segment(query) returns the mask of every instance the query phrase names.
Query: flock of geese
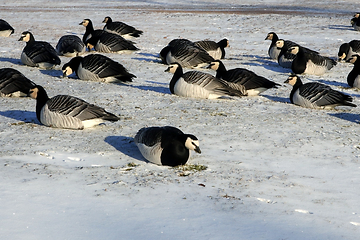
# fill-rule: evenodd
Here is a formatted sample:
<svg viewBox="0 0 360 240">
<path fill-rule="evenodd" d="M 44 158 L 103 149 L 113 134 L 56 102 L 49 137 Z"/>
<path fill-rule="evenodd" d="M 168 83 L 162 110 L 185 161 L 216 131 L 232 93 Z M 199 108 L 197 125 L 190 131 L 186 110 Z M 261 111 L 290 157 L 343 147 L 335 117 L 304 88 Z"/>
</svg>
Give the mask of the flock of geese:
<svg viewBox="0 0 360 240">
<path fill-rule="evenodd" d="M 125 66 L 100 53 L 125 52 L 131 52 L 139 50 L 131 39 L 140 37 L 143 32 L 122 22 L 114 21 L 109 17 L 105 17 L 104 21 L 105 25 L 103 29 L 94 29 L 92 21 L 85 18 L 80 24 L 86 28 L 82 39 L 74 35 L 65 35 L 60 38 L 55 48 L 47 42 L 37 41 L 31 32 L 27 31 L 22 33 L 19 41 L 25 41 L 26 45 L 21 54 L 21 60 L 24 65 L 45 69 L 51 69 L 61 64 L 60 55 L 72 58 L 62 66 L 63 76 L 66 77 L 75 73 L 79 79 L 102 82 L 131 82 L 136 76 L 128 71 Z M 186 39 L 174 39 L 160 51 L 159 56 L 162 62 L 169 67 L 164 71 L 171 72 L 173 76 L 169 84 L 170 92 L 182 97 L 213 99 L 224 97 L 256 96 L 269 89 L 276 88 L 281 85 L 244 68 L 227 69 L 221 60 L 225 58 L 225 48 L 229 46 L 229 42 L 226 38 L 218 42 L 207 40 L 193 42 Z M 338 106 L 357 107 L 352 102 L 352 97 L 323 84 L 317 82 L 303 83 L 298 75 L 303 74 L 321 75 L 330 70 L 338 63 L 334 60 L 289 40 L 280 39 L 275 32 L 269 32 L 265 40 L 271 41 L 268 53 L 271 59 L 276 60 L 282 67 L 291 69 L 293 73 L 285 82 L 293 86 L 290 96 L 291 103 L 304 107 L 318 109 L 332 109 Z M 72 129 L 82 129 L 92 127 L 106 121 L 117 122 L 119 117 L 107 111 L 103 108 L 89 103 L 76 97 L 67 95 L 58 95 L 50 98 L 44 88 L 30 80 L 17 70 L 12 68 L 1 68 L 0 73 L 0 96 L 12 97 L 29 96 L 36 99 L 36 117 L 44 126 Z M 191 150 L 200 153 L 199 140 L 193 135 L 183 133 L 180 129 L 169 126 L 163 127 L 149 127 L 140 129 L 135 136 L 134 140 L 145 159 L 159 165 L 175 166 L 184 164 L 188 161 Z M 354 40 L 339 47 L 339 61 L 346 61 L 354 64 L 354 68 L 348 75 L 348 84 L 352 87 L 360 88 L 360 41 Z M 14 29 L 4 20 L 0 19 L 0 36 L 7 37 L 14 33 Z M 184 72 L 182 68 L 202 68 L 204 67 L 217 71 L 215 76 L 201 71 L 195 70 Z M 356 30 L 360 30 L 360 13 L 356 13 L 350 23 Z M 88 50 L 97 52 L 83 56 Z"/>
</svg>

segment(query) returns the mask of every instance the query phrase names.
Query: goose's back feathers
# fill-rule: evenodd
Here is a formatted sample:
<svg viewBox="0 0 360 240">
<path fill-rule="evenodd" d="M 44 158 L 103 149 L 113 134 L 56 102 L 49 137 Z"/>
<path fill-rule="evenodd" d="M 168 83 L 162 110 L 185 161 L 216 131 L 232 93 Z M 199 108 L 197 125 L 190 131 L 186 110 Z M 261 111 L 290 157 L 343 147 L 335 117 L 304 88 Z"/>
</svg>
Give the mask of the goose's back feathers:
<svg viewBox="0 0 360 240">
<path fill-rule="evenodd" d="M 161 50 L 160 55 L 161 58 L 165 64 L 179 63 L 183 67 L 198 67 L 205 66 L 215 59 L 209 55 L 205 50 L 197 46 L 192 42 L 186 39 L 173 39 L 166 47 Z"/>
<path fill-rule="evenodd" d="M 14 33 L 14 29 L 9 23 L 2 19 L 0 19 L 0 36 L 3 37 L 8 37 L 12 34 Z"/>
<path fill-rule="evenodd" d="M 30 89 L 35 86 L 35 83 L 30 80 L 17 70 L 12 68 L 4 68 L 0 69 L 0 96 L 14 97 L 27 96 L 29 92 Z"/>
<path fill-rule="evenodd" d="M 59 55 L 62 55 L 68 57 L 73 57 L 81 55 L 86 52 L 86 47 L 85 45 L 79 37 L 75 35 L 63 35 L 59 40 L 56 46 L 56 50 Z"/>
<path fill-rule="evenodd" d="M 194 42 L 195 45 L 203 49 L 211 56 L 216 60 L 224 59 L 225 57 L 225 48 L 229 46 L 229 41 L 226 39 L 224 39 L 218 42 L 207 40 L 198 41 Z"/>
<path fill-rule="evenodd" d="M 140 35 L 144 32 L 140 30 L 139 30 L 134 27 L 127 24 L 119 21 L 115 21 L 115 22 L 109 17 L 105 17 L 103 21 L 103 23 L 107 23 L 106 24 L 103 29 L 108 32 L 120 35 L 126 39 L 134 37 L 140 37 Z"/>
</svg>

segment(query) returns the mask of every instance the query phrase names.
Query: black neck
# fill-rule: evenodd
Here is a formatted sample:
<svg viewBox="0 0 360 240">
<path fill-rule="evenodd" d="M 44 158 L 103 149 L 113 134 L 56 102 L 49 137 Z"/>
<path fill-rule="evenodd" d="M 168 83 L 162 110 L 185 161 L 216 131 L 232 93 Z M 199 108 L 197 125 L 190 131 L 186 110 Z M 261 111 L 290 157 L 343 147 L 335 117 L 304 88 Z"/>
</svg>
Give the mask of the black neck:
<svg viewBox="0 0 360 240">
<path fill-rule="evenodd" d="M 183 70 L 181 66 L 179 65 L 174 74 L 170 82 L 170 90 L 173 95 L 174 93 L 174 88 L 176 83 L 178 79 L 182 77 L 183 73 Z"/>
</svg>

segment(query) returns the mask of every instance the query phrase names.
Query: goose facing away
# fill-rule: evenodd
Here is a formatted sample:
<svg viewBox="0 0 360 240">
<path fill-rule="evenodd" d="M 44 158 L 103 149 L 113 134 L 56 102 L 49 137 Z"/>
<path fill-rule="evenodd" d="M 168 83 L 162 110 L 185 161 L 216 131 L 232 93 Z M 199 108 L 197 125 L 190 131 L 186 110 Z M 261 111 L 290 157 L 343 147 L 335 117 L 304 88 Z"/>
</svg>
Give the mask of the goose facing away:
<svg viewBox="0 0 360 240">
<path fill-rule="evenodd" d="M 142 31 L 137 29 L 125 23 L 118 21 L 114 21 L 111 19 L 112 18 L 108 16 L 104 18 L 103 23 L 106 23 L 103 29 L 104 30 L 111 33 L 117 34 L 125 38 L 125 39 L 129 39 L 133 37 L 135 38 L 140 37 L 140 35 L 144 32 Z"/>
<path fill-rule="evenodd" d="M 342 44 L 339 48 L 338 57 L 339 57 L 339 61 L 345 60 L 345 61 L 349 60 L 352 56 L 353 55 L 360 54 L 360 40 L 353 40 L 348 43 L 346 43 Z"/>
<path fill-rule="evenodd" d="M 356 107 L 356 105 L 352 103 L 352 97 L 341 92 L 334 90 L 330 87 L 326 85 L 316 82 L 311 82 L 303 84 L 300 78 L 296 75 L 292 75 L 284 82 L 294 86 L 290 94 L 290 100 L 293 104 L 308 108 L 319 109 L 333 109 L 338 106 L 343 106 Z"/>
<path fill-rule="evenodd" d="M 26 45 L 22 52 L 21 57 L 21 61 L 26 65 L 33 67 L 38 67 L 44 69 L 53 69 L 56 65 L 60 65 L 61 61 L 57 54 L 56 50 L 48 42 L 40 41 L 36 41 L 32 33 L 28 31 L 26 31 L 21 34 L 19 41 L 25 41 Z"/>
<path fill-rule="evenodd" d="M 1 69 L 0 70 L 0 96 L 5 97 L 23 97 L 28 96 L 29 90 L 35 86 L 36 84 L 24 76 L 22 73 L 15 69 L 11 68 L 3 68 Z"/>
<path fill-rule="evenodd" d="M 198 41 L 194 42 L 196 46 L 197 46 L 203 49 L 211 56 L 216 60 L 224 59 L 225 57 L 225 48 L 228 47 L 229 47 L 229 43 L 228 39 L 222 39 L 222 40 L 218 42 L 207 40 Z"/>
<path fill-rule="evenodd" d="M 186 67 L 193 68 L 202 67 L 207 65 L 215 59 L 208 54 L 205 50 L 195 45 L 192 41 L 185 39 L 174 39 L 165 47 L 160 51 L 160 56 L 162 60 L 165 64 L 169 65 L 173 63 L 179 63 L 182 67 Z"/>
<path fill-rule="evenodd" d="M 218 60 L 211 63 L 209 67 L 217 72 L 216 78 L 225 80 L 230 84 L 239 85 L 245 87 L 246 95 L 251 96 L 256 96 L 265 91 L 271 88 L 276 88 L 281 85 L 278 84 L 265 78 L 265 77 L 260 76 L 253 72 L 249 70 L 242 68 L 238 68 L 227 70 L 224 64 L 219 60 Z"/>
<path fill-rule="evenodd" d="M 294 46 L 290 48 L 289 48 L 288 52 L 292 54 L 296 55 L 292 63 L 292 68 L 291 66 L 292 71 L 296 74 L 308 74 L 321 75 L 333 68 L 338 63 L 334 60 L 329 58 L 316 53 L 316 52 L 305 51 L 302 46 Z"/>
<path fill-rule="evenodd" d="M 119 120 L 119 118 L 113 114 L 106 111 L 102 108 L 92 104 L 90 104 L 81 99 L 67 95 L 59 95 L 49 98 L 46 92 L 42 86 L 37 85 L 29 91 L 29 95 L 36 100 L 36 114 L 37 118 L 43 125 L 56 128 L 79 129 L 89 128 L 108 121 L 114 122 Z"/>
<path fill-rule="evenodd" d="M 169 72 L 174 74 L 170 82 L 169 86 L 171 93 L 180 96 L 193 98 L 214 99 L 222 97 L 231 96 L 236 96 L 240 97 L 246 95 L 246 91 L 244 86 L 229 83 L 225 80 L 219 79 L 207 73 L 202 72 L 198 71 L 189 71 L 183 74 L 183 70 L 180 64 L 174 63 L 169 66 L 165 71 Z"/>
<path fill-rule="evenodd" d="M 81 55 L 85 53 L 86 51 L 86 47 L 85 45 L 79 37 L 75 35 L 63 35 L 59 40 L 56 46 L 56 50 L 59 55 L 62 55 L 68 57 L 73 57 Z"/>
<path fill-rule="evenodd" d="M 0 19 L 0 37 L 8 37 L 12 34 L 14 33 L 14 29 L 9 23 L 2 19 Z"/>
<path fill-rule="evenodd" d="M 68 63 L 65 63 L 62 69 L 64 78 L 68 76 L 75 72 L 79 79 L 83 80 L 103 82 L 131 82 L 133 78 L 136 78 L 136 76 L 128 72 L 128 70 L 121 64 L 111 59 L 106 56 L 99 54 L 90 54 L 83 57 L 80 56 L 72 58 Z"/>
<path fill-rule="evenodd" d="M 347 77 L 347 81 L 349 85 L 349 86 L 353 87 L 360 88 L 360 56 L 358 55 L 353 55 L 352 57 L 347 60 L 347 62 L 353 63 L 354 65 L 353 69 L 350 71 Z"/>
<path fill-rule="evenodd" d="M 185 134 L 179 129 L 174 127 L 168 126 L 162 127 L 153 127 L 143 128 L 138 131 L 134 139 L 134 141 L 144 158 L 150 162 L 154 163 L 158 165 L 174 166 L 183 165 L 187 162 L 190 156 L 190 153 L 192 150 L 198 153 L 202 153 L 199 147 L 199 140 L 193 135 L 189 134 Z"/>
</svg>

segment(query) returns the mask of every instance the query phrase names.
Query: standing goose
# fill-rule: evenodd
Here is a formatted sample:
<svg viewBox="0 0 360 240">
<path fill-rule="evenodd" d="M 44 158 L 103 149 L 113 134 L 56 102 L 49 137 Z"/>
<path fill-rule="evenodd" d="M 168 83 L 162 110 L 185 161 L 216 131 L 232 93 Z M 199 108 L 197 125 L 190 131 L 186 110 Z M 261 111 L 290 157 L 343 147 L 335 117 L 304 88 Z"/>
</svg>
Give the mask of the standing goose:
<svg viewBox="0 0 360 240">
<path fill-rule="evenodd" d="M 321 75 L 332 68 L 337 64 L 335 60 L 323 56 L 314 52 L 305 51 L 302 47 L 298 46 L 294 46 L 290 48 L 289 48 L 288 52 L 296 55 L 295 59 L 293 60 L 291 70 L 296 74 L 304 74 L 302 73 L 308 74 Z"/>
<path fill-rule="evenodd" d="M 108 121 L 114 122 L 119 120 L 119 118 L 113 114 L 106 111 L 102 108 L 92 104 L 90 104 L 81 99 L 67 95 L 59 95 L 49 98 L 46 92 L 42 86 L 37 85 L 28 92 L 32 98 L 36 99 L 36 114 L 37 118 L 43 125 L 51 127 L 71 129 L 83 129 L 92 127 Z"/>
<path fill-rule="evenodd" d="M 256 96 L 265 91 L 271 88 L 276 88 L 281 85 L 262 77 L 258 75 L 251 71 L 243 68 L 238 68 L 227 70 L 223 63 L 219 60 L 218 60 L 211 63 L 209 67 L 217 72 L 216 78 L 223 79 L 231 84 L 243 86 L 245 89 L 245 94 L 249 96 Z"/>
<path fill-rule="evenodd" d="M 196 46 L 197 46 L 203 49 L 211 56 L 216 60 L 224 59 L 225 57 L 225 48 L 228 47 L 229 47 L 229 41 L 226 39 L 222 39 L 221 41 L 217 42 L 208 40 L 198 41 L 194 42 Z"/>
<path fill-rule="evenodd" d="M 347 62 L 353 63 L 354 65 L 353 69 L 350 72 L 347 77 L 347 81 L 349 85 L 349 86 L 353 87 L 360 88 L 360 59 L 359 55 L 353 55 L 352 57 L 347 60 Z"/>
<path fill-rule="evenodd" d="M 103 29 L 104 30 L 111 33 L 117 34 L 127 39 L 134 37 L 136 38 L 141 36 L 140 35 L 144 32 L 143 31 L 135 29 L 135 28 L 122 22 L 118 21 L 112 21 L 112 19 L 108 16 L 104 18 L 103 23 L 106 23 Z"/>
<path fill-rule="evenodd" d="M 2 19 L 0 19 L 0 36 L 3 37 L 8 37 L 12 34 L 14 33 L 14 29 L 9 23 Z"/>
<path fill-rule="evenodd" d="M 210 62 L 214 61 L 214 58 L 208 54 L 205 50 L 197 46 L 189 40 L 185 39 L 174 39 L 165 47 L 160 51 L 160 56 L 163 62 L 168 65 L 174 63 L 179 63 L 183 67 L 200 67 L 208 65 Z"/>
<path fill-rule="evenodd" d="M 221 79 L 219 79 L 209 74 L 198 71 L 189 71 L 183 74 L 183 70 L 180 64 L 174 63 L 169 66 L 165 71 L 169 72 L 174 74 L 170 82 L 169 86 L 171 93 L 179 96 L 186 97 L 195 98 L 214 99 L 225 96 L 246 96 L 246 91 L 244 86 L 229 83 Z"/>
<path fill-rule="evenodd" d="M 338 54 L 339 60 L 340 61 L 345 60 L 345 61 L 349 60 L 352 56 L 353 55 L 360 54 L 360 41 L 358 40 L 353 40 L 348 43 L 345 43 L 340 46 Z"/>
<path fill-rule="evenodd" d="M 119 35 L 107 32 L 103 30 L 94 30 L 92 22 L 90 19 L 85 19 L 79 24 L 86 27 L 85 33 L 83 37 L 83 41 L 90 51 L 93 47 L 96 51 L 101 52 L 110 53 L 110 52 L 133 51 L 139 50 L 134 46 L 132 42 L 125 39 Z"/>
<path fill-rule="evenodd" d="M 63 69 L 62 67 L 64 77 L 68 76 L 75 72 L 79 79 L 84 80 L 103 82 L 131 82 L 132 78 L 136 78 L 136 76 L 128 72 L 126 68 L 121 64 L 107 57 L 100 54 L 90 54 L 82 58 L 81 56 L 72 58 L 68 63 L 64 64 Z"/>
<path fill-rule="evenodd" d="M 3 68 L 1 69 L 0 70 L 0 96 L 5 97 L 3 96 L 10 97 L 23 97 L 28 95 L 30 89 L 34 87 L 36 84 L 27 78 L 21 73 L 17 70 L 12 68 Z"/>
<path fill-rule="evenodd" d="M 319 109 L 333 109 L 338 106 L 345 106 L 356 107 L 356 105 L 352 103 L 352 97 L 341 92 L 334 90 L 328 86 L 320 83 L 315 82 L 307 83 L 303 84 L 300 78 L 296 75 L 292 75 L 284 82 L 294 86 L 290 94 L 290 100 L 293 104 L 308 108 Z"/>
<path fill-rule="evenodd" d="M 73 57 L 81 55 L 85 53 L 86 51 L 86 47 L 85 45 L 79 37 L 75 35 L 63 35 L 59 40 L 56 46 L 56 50 L 59 55 L 62 55 L 68 57 Z"/>
<path fill-rule="evenodd" d="M 134 141 L 144 158 L 149 161 L 155 164 L 160 165 L 173 166 L 184 165 L 188 160 L 190 156 L 190 151 L 192 150 L 198 153 L 201 153 L 199 146 L 199 142 L 197 138 L 193 135 L 189 134 L 185 134 L 179 129 L 174 127 L 168 126 L 162 127 L 153 127 L 143 128 L 138 131 L 134 139 Z"/>
<path fill-rule="evenodd" d="M 61 61 L 57 54 L 56 50 L 47 42 L 41 41 L 36 41 L 32 33 L 28 31 L 24 31 L 18 41 L 25 41 L 26 45 L 22 52 L 21 57 L 21 61 L 26 65 L 33 67 L 38 67 L 44 69 L 53 69 L 56 65 L 60 65 Z"/>
</svg>

